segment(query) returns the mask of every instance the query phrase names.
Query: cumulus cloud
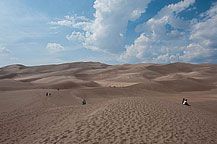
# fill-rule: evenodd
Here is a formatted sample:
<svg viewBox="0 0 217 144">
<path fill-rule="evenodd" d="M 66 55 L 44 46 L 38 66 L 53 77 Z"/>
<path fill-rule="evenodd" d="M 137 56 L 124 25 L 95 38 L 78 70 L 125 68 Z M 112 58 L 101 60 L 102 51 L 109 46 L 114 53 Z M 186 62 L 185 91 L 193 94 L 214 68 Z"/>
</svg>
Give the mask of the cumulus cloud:
<svg viewBox="0 0 217 144">
<path fill-rule="evenodd" d="M 147 5 L 150 1 L 150 0 L 145 1 L 141 0 L 129 1 L 131 0 L 96 0 L 94 6 L 96 10 L 95 17 L 95 19 L 93 23 L 90 28 L 90 34 L 87 38 L 85 42 L 86 45 L 91 46 L 97 47 L 100 49 L 106 50 L 106 51 L 114 53 L 119 53 L 123 51 L 123 40 L 124 40 L 122 35 L 125 33 L 127 25 L 129 20 L 133 21 L 140 17 L 141 13 L 145 12 Z"/>
<path fill-rule="evenodd" d="M 182 11 L 188 11 L 195 8 L 194 6 L 195 0 L 184 0 L 174 4 L 170 4 L 161 9 L 156 15 L 148 20 L 144 23 L 137 26 L 135 31 L 142 34 L 131 44 L 125 46 L 124 44 L 126 28 L 129 21 L 134 21 L 140 17 L 142 13 L 144 13 L 151 0 L 133 0 L 135 1 L 127 0 L 95 0 L 93 7 L 95 8 L 94 19 L 90 20 L 82 16 L 67 16 L 62 20 L 50 23 L 50 24 L 70 27 L 74 30 L 72 33 L 67 35 L 66 39 L 73 41 L 89 49 L 96 50 L 102 50 L 102 51 L 120 55 L 119 61 L 124 62 L 148 62 L 167 63 L 179 61 L 190 62 L 213 62 L 217 56 L 217 24 L 217 3 L 214 3 L 212 7 L 207 11 L 201 14 L 199 18 L 195 18 L 191 20 L 186 20 L 179 16 Z"/>
<path fill-rule="evenodd" d="M 182 59 L 184 61 L 189 62 L 187 61 L 192 61 L 194 59 L 203 59 L 207 57 L 210 57 L 210 53 L 208 49 L 203 49 L 205 48 L 200 45 L 201 44 L 192 43 L 190 44 L 189 45 L 185 47 L 183 53 L 184 53 L 181 57 L 180 55 L 180 59 Z"/>
<path fill-rule="evenodd" d="M 129 21 L 133 21 L 139 18 L 142 13 L 144 13 L 150 0 L 133 0 L 135 1 L 129 0 L 96 0 L 93 7 L 97 10 L 94 15 L 94 20 L 89 20 L 85 17 L 75 16 L 72 17 L 66 16 L 64 20 L 59 21 L 55 22 L 51 22 L 51 24 L 55 24 L 65 26 L 70 26 L 76 30 L 70 35 L 65 38 L 72 40 L 79 39 L 84 47 L 95 50 L 101 50 L 112 53 L 121 53 L 124 49 L 123 41 L 124 39 L 124 35 L 128 22 Z"/>
<path fill-rule="evenodd" d="M 169 56 L 169 54 L 163 55 L 158 56 L 157 59 L 154 58 L 155 61 L 158 62 L 160 61 L 164 63 L 169 63 L 173 62 L 171 63 L 179 61 L 180 57 L 180 54 L 176 53 L 178 54 L 173 55 L 175 54 Z"/>
<path fill-rule="evenodd" d="M 186 0 L 177 3 L 166 6 L 159 11 L 158 14 L 143 24 L 138 26 L 136 29 L 137 32 L 142 30 L 142 34 L 135 40 L 133 44 L 129 46 L 125 46 L 126 50 L 121 56 L 120 59 L 122 61 L 129 61 L 131 57 L 135 57 L 139 59 L 139 61 L 146 62 L 168 62 L 172 61 L 179 60 L 177 52 L 178 54 L 183 49 L 179 48 L 187 44 L 186 43 L 187 39 L 185 31 L 190 28 L 190 21 L 185 21 L 178 17 L 178 14 L 189 7 L 195 3 L 195 0 Z"/>
<path fill-rule="evenodd" d="M 134 44 L 130 45 L 131 46 L 126 46 L 126 52 L 122 54 L 121 53 L 120 60 L 127 60 L 132 62 L 133 61 L 139 61 L 144 59 L 145 56 L 147 58 L 148 54 L 149 56 L 151 52 L 152 53 L 151 49 L 151 45 L 148 45 L 152 42 L 151 41 L 148 37 L 146 37 L 144 33 L 139 36 L 141 37 L 139 37 L 135 40 Z M 147 55 L 146 56 L 145 55 L 144 57 L 145 51 Z"/>
<path fill-rule="evenodd" d="M 186 10 L 196 2 L 193 0 L 185 0 L 178 3 L 169 5 L 160 10 L 157 15 L 150 19 L 146 23 L 137 26 L 136 31 L 142 33 L 134 42 L 132 45 L 124 47 L 127 49 L 121 56 L 119 60 L 129 62 L 133 59 L 137 58 L 137 62 L 148 62 L 167 63 L 179 61 L 199 63 L 203 62 L 216 63 L 217 57 L 217 34 L 217 3 L 214 3 L 209 10 L 200 14 L 200 18 L 197 19 L 195 18 L 191 20 L 184 20 L 178 16 L 179 13 Z"/>
<path fill-rule="evenodd" d="M 205 18 L 205 19 L 198 23 L 193 26 L 193 30 L 190 37 L 191 39 L 192 40 L 198 43 L 199 43 L 205 47 L 213 48 L 217 48 L 217 34 L 216 36 L 217 30 L 217 2 L 211 9 L 204 14 Z"/>
<path fill-rule="evenodd" d="M 201 20 L 198 20 L 199 22 L 193 25 L 192 26 L 192 31 L 190 35 L 190 39 L 192 42 L 185 48 L 184 55 L 180 58 L 184 61 L 195 61 L 199 59 L 201 61 L 216 62 L 217 50 L 217 40 L 216 42 L 217 37 L 216 32 L 217 34 L 217 24 L 216 26 L 217 20 L 217 3 L 214 3 L 212 7 L 207 11 L 206 12 L 201 14 L 202 18 Z"/>
<path fill-rule="evenodd" d="M 46 47 L 46 49 L 48 49 L 50 53 L 54 53 L 62 51 L 66 50 L 65 49 L 63 46 L 57 43 L 48 43 Z"/>
</svg>

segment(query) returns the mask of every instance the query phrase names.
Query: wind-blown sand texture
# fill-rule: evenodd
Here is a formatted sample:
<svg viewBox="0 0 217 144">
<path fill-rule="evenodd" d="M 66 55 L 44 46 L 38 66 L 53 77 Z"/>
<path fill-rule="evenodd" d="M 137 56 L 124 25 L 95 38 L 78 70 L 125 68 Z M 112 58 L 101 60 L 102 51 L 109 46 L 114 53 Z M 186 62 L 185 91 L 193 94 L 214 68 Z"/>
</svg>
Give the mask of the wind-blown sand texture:
<svg viewBox="0 0 217 144">
<path fill-rule="evenodd" d="M 217 65 L 207 64 L 196 65 L 184 63 L 162 64 L 131 64 L 109 66 L 105 64 L 88 62 L 89 63 L 70 63 L 57 65 L 39 66 L 29 67 L 21 65 L 13 65 L 0 68 L 0 144 L 10 144 L 17 143 L 22 144 L 61 143 L 68 144 L 87 143 L 91 144 L 124 143 L 140 144 L 147 143 L 185 143 L 206 144 L 217 144 Z M 187 98 L 191 106 L 185 106 L 180 103 L 184 97 Z M 87 102 L 86 106 L 81 104 L 83 97 Z M 52 94 L 49 96 L 45 96 L 46 91 Z"/>
</svg>

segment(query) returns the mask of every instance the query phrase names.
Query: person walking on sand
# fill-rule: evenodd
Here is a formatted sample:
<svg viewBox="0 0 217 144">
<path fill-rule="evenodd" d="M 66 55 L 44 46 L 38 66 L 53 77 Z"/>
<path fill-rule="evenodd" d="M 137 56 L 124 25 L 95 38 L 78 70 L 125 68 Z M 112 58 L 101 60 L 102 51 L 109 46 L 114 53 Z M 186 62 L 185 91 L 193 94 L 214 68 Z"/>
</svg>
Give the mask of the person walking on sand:
<svg viewBox="0 0 217 144">
<path fill-rule="evenodd" d="M 82 101 L 82 105 L 85 105 L 86 104 L 86 100 L 84 98 Z"/>
</svg>

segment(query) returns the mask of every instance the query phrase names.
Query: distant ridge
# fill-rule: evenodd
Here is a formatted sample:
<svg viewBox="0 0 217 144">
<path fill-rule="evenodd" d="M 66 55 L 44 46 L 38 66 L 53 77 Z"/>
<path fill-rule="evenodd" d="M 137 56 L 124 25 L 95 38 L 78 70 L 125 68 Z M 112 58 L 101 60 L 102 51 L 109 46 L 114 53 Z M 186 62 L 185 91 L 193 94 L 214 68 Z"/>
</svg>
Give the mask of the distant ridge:
<svg viewBox="0 0 217 144">
<path fill-rule="evenodd" d="M 160 64 L 147 64 L 143 63 L 135 64 L 109 65 L 97 62 L 78 62 L 74 63 L 68 63 L 51 65 L 33 66 L 26 66 L 18 64 L 14 65 L 11 65 L 0 68 L 0 84 L 1 82 L 0 88 L 3 87 L 3 80 L 11 80 L 7 82 L 13 83 L 14 82 L 24 86 L 18 87 L 21 88 L 28 89 L 44 87 L 42 88 L 60 88 L 64 89 L 83 88 L 110 87 L 125 87 L 140 88 L 149 90 L 154 91 L 171 92 L 200 91 L 204 91 L 216 88 L 217 80 L 217 65 L 213 64 L 196 64 L 182 63 Z M 10 89 L 17 89 L 17 87 L 13 88 L 13 84 L 11 84 Z"/>
</svg>

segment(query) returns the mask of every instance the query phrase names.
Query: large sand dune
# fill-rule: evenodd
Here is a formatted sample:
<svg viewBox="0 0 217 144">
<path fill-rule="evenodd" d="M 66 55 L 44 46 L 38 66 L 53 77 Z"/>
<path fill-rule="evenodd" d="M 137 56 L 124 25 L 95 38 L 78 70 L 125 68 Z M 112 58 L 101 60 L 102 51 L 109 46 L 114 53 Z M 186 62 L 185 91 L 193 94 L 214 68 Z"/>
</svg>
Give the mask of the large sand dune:
<svg viewBox="0 0 217 144">
<path fill-rule="evenodd" d="M 163 64 L 133 64 L 115 65 L 113 66 L 100 63 L 86 62 L 88 63 L 69 63 L 57 65 L 37 66 L 29 67 L 21 65 L 13 65 L 0 68 L 0 143 L 4 144 L 11 143 L 29 144 L 30 143 L 87 143 L 155 143 L 191 143 L 203 144 L 210 143 L 217 143 L 217 65 L 209 64 L 201 64 L 199 65 L 183 63 Z M 181 103 L 183 97 L 187 98 L 191 106 L 184 106 Z M 87 101 L 87 105 L 80 105 L 83 98 Z M 49 96 L 45 96 L 46 91 L 52 94 Z"/>
</svg>

